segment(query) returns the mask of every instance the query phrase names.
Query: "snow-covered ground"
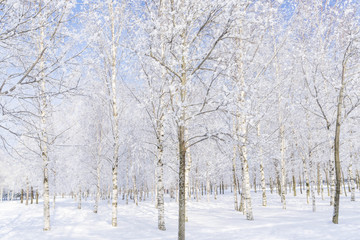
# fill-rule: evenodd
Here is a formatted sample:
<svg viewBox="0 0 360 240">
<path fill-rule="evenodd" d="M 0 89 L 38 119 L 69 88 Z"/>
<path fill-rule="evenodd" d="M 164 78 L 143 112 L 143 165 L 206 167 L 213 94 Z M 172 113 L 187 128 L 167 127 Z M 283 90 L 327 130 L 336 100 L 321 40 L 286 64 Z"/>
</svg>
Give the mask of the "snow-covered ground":
<svg viewBox="0 0 360 240">
<path fill-rule="evenodd" d="M 209 204 L 204 197 L 200 202 L 192 201 L 188 204 L 188 211 L 189 221 L 186 225 L 186 239 L 219 239 L 223 240 L 232 239 L 259 239 L 263 240 L 300 239 L 310 239 L 323 240 L 327 239 L 360 240 L 360 205 L 359 201 L 351 202 L 349 197 L 341 197 L 339 224 L 335 226 L 331 221 L 332 209 L 327 198 L 323 201 L 317 195 L 317 211 L 313 213 L 311 205 L 306 205 L 305 194 L 293 198 L 292 194 L 287 194 L 287 209 L 283 211 L 279 195 L 268 193 L 268 207 L 261 207 L 261 193 L 253 193 L 252 198 L 255 221 L 247 221 L 242 213 L 233 210 L 233 198 L 231 193 L 218 196 L 217 200 L 211 199 Z M 42 204 L 25 206 L 18 201 L 10 202 L 5 201 L 0 203 L 0 239 L 34 239 L 38 240 L 47 239 L 56 239 L 60 240 L 77 239 L 177 239 L 177 204 L 167 199 L 165 206 L 167 231 L 163 232 L 157 230 L 157 211 L 151 201 L 139 202 L 139 206 L 135 206 L 132 202 L 127 205 L 120 201 L 118 211 L 118 228 L 111 227 L 111 207 L 106 200 L 101 203 L 98 215 L 92 212 L 93 201 L 83 202 L 82 209 L 77 209 L 77 204 L 70 198 L 58 198 L 55 212 L 51 210 L 51 219 L 52 229 L 48 232 L 42 232 Z"/>
</svg>

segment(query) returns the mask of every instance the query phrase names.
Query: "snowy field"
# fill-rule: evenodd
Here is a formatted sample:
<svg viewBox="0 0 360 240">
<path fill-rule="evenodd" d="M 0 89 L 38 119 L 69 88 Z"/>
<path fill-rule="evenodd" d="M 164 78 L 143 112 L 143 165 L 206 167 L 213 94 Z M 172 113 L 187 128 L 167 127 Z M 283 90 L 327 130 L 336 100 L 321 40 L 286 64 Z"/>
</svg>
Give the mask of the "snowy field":
<svg viewBox="0 0 360 240">
<path fill-rule="evenodd" d="M 268 193 L 268 207 L 261 207 L 261 193 L 252 192 L 254 217 L 255 221 L 247 221 L 241 213 L 233 210 L 233 198 L 231 193 L 218 196 L 217 200 L 211 199 L 209 204 L 204 197 L 200 202 L 191 201 L 188 205 L 189 221 L 186 225 L 186 239 L 217 239 L 221 240 L 234 239 L 259 239 L 264 240 L 297 239 L 301 240 L 308 239 L 323 240 L 327 239 L 360 240 L 360 202 L 350 202 L 350 197 L 341 197 L 339 224 L 335 226 L 331 221 L 332 209 L 327 198 L 323 201 L 317 195 L 317 212 L 312 212 L 311 204 L 307 205 L 305 195 L 293 197 L 291 193 L 287 195 L 287 210 L 282 209 L 279 195 Z M 111 207 L 106 200 L 102 202 L 97 215 L 92 212 L 92 201 L 83 202 L 81 210 L 77 209 L 77 204 L 70 198 L 58 198 L 56 210 L 51 210 L 51 222 L 52 228 L 50 232 L 42 232 L 42 204 L 25 206 L 18 201 L 14 202 L 0 202 L 0 239 L 34 239 L 38 240 L 47 239 L 65 240 L 72 239 L 177 239 L 177 205 L 175 201 L 170 202 L 168 198 L 165 206 L 167 231 L 163 232 L 157 230 L 157 211 L 151 201 L 139 202 L 139 206 L 135 206 L 132 202 L 126 205 L 121 200 L 118 207 L 118 228 L 111 227 Z"/>
</svg>

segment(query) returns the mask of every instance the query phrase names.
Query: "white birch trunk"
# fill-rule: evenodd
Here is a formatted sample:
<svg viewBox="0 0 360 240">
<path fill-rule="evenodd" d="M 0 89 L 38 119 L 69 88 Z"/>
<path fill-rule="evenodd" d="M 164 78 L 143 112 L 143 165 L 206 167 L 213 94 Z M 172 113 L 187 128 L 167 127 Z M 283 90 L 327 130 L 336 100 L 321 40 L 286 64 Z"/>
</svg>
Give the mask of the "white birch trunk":
<svg viewBox="0 0 360 240">
<path fill-rule="evenodd" d="M 232 167 L 232 171 L 233 177 L 232 175 L 233 185 L 234 203 L 234 208 L 237 212 L 239 210 L 238 206 L 237 191 L 238 191 L 237 189 L 238 185 L 237 187 L 236 170 L 236 155 L 237 149 L 236 144 L 234 144 L 233 149 Z"/>
<path fill-rule="evenodd" d="M 284 130 L 284 126 L 282 118 L 282 113 L 280 113 L 279 122 L 280 120 L 280 131 L 281 149 L 281 159 L 280 163 L 281 167 L 281 201 L 283 205 L 283 209 L 286 209 L 286 199 L 285 194 L 286 182 L 286 178 L 285 159 L 285 141 Z"/>
<path fill-rule="evenodd" d="M 266 190 L 266 186 L 264 170 L 263 163 L 263 151 L 261 143 L 260 144 L 259 154 L 260 160 L 260 170 L 261 178 L 262 196 L 262 206 L 266 206 L 267 205 Z M 260 122 L 257 126 L 257 135 L 260 140 L 260 130 L 261 132 L 260 126 Z"/>
<path fill-rule="evenodd" d="M 353 144 L 354 143 L 350 142 L 350 163 L 348 167 L 348 179 L 350 179 L 350 183 L 347 184 L 350 184 L 351 196 L 351 201 L 355 201 L 355 180 L 353 176 L 353 168 L 352 170 L 354 154 L 353 153 Z"/>
<path fill-rule="evenodd" d="M 79 195 L 78 200 L 78 207 L 76 208 L 81 209 L 81 205 L 82 193 L 81 188 L 79 185 L 79 190 L 78 197 Z"/>
<path fill-rule="evenodd" d="M 101 145 L 102 139 L 102 127 L 100 123 L 99 123 L 98 127 L 98 131 L 97 142 L 98 143 L 97 156 L 96 177 L 97 178 L 95 202 L 93 211 L 94 213 L 98 213 L 98 210 L 100 198 L 101 192 L 100 194 L 101 174 L 101 153 L 102 149 Z"/>
<path fill-rule="evenodd" d="M 129 187 L 129 170 L 127 165 L 126 170 L 126 190 L 125 188 L 126 194 L 126 205 L 128 205 L 129 195 L 129 190 L 130 192 Z"/>
<path fill-rule="evenodd" d="M 100 198 L 100 178 L 101 180 L 100 175 L 101 171 L 100 173 L 101 167 L 100 169 L 100 164 L 98 161 L 97 168 L 97 178 L 96 193 L 94 209 L 94 213 L 98 213 L 98 210 Z"/>
<path fill-rule="evenodd" d="M 111 57 L 110 62 L 111 66 L 111 77 L 110 81 L 111 87 L 110 91 L 111 93 L 112 120 L 113 142 L 114 149 L 113 150 L 112 175 L 112 226 L 115 227 L 117 226 L 117 215 L 118 193 L 118 178 L 117 180 L 119 158 L 118 154 L 119 146 L 119 121 L 117 99 L 117 88 L 116 84 L 117 80 L 117 50 L 118 38 L 115 34 L 115 15 L 114 10 L 113 2 L 109 2 L 109 9 L 111 25 Z"/>
<path fill-rule="evenodd" d="M 211 201 L 210 200 L 210 184 L 209 175 L 208 170 L 209 172 L 208 167 L 209 167 L 207 163 L 206 181 L 206 188 L 207 202 Z"/>
<path fill-rule="evenodd" d="M 238 127 L 237 139 L 238 149 L 241 158 L 243 170 L 243 178 L 244 182 L 242 183 L 244 196 L 245 198 L 244 200 L 246 212 L 246 216 L 247 220 L 254 220 L 252 211 L 250 190 L 251 190 L 249 173 L 249 169 L 247 155 L 247 120 L 246 115 L 240 112 L 246 109 L 245 102 L 245 94 L 246 94 L 244 90 L 245 86 L 245 80 L 243 68 L 243 61 L 242 30 L 242 23 L 240 18 L 239 20 L 237 32 L 238 36 L 236 40 L 237 53 L 236 56 L 236 73 L 237 71 L 236 79 L 236 83 L 241 90 L 239 95 L 237 97 L 239 107 L 236 114 Z"/>
<path fill-rule="evenodd" d="M 136 178 L 135 174 L 132 175 L 133 187 L 133 194 L 134 202 L 136 205 L 137 207 L 138 205 L 138 192 L 136 182 Z"/>
<path fill-rule="evenodd" d="M 185 170 L 185 204 L 189 201 L 190 197 L 189 198 L 190 192 L 190 186 L 189 181 L 190 183 L 189 175 L 191 168 L 192 163 L 192 159 L 190 153 L 190 148 L 187 148 L 187 160 Z M 185 221 L 188 222 L 188 217 L 186 209 L 185 212 Z M 185 132 L 185 133 L 187 137 L 187 129 Z"/>
<path fill-rule="evenodd" d="M 352 161 L 353 160 L 351 160 L 348 168 L 350 181 L 351 197 L 351 201 L 355 201 L 355 183 L 353 175 L 352 164 L 353 164 Z M 352 159 L 352 156 L 351 157 Z"/>
<path fill-rule="evenodd" d="M 315 174 L 313 161 L 310 153 L 309 155 L 309 160 L 310 176 L 311 183 L 310 186 L 311 190 L 312 204 L 312 211 L 315 212 L 316 210 L 316 203 L 315 186 Z"/>
<path fill-rule="evenodd" d="M 41 154 L 43 162 L 43 200 L 43 204 L 44 222 L 44 226 L 43 231 L 50 231 L 50 207 L 49 180 L 49 171 L 48 166 L 49 162 L 48 157 L 48 150 L 47 146 L 48 142 L 46 127 L 46 121 L 47 101 L 45 93 L 46 91 L 45 76 L 44 71 L 41 72 L 41 79 L 39 83 L 40 85 L 40 99 L 41 97 L 40 105 L 41 127 L 41 137 L 40 144 Z M 40 33 L 39 52 L 44 52 L 44 41 L 45 37 L 44 28 L 40 28 Z M 40 69 L 42 70 L 46 67 L 45 66 L 43 56 L 40 61 Z M 40 6 L 41 8 L 41 3 Z"/>
<path fill-rule="evenodd" d="M 164 231 L 166 230 L 165 224 L 164 207 L 164 193 L 163 172 L 163 141 L 164 133 L 163 124 L 163 120 L 162 115 L 159 120 L 157 125 L 158 145 L 158 149 L 157 170 L 157 184 L 156 182 L 157 188 L 156 190 L 157 194 L 157 199 L 156 199 L 158 211 L 158 229 Z"/>
<path fill-rule="evenodd" d="M 25 205 L 28 205 L 29 199 L 29 182 L 27 177 L 26 182 L 26 201 Z"/>
<path fill-rule="evenodd" d="M 334 144 L 330 143 L 331 147 L 331 155 L 329 163 L 330 172 L 329 170 L 330 180 L 330 205 L 331 207 L 334 203 L 335 197 L 335 170 L 334 157 L 333 159 L 334 153 L 333 145 Z"/>
<path fill-rule="evenodd" d="M 302 156 L 303 164 L 304 177 L 305 177 L 304 181 L 306 185 L 306 192 L 307 200 L 307 204 L 309 204 L 310 193 L 310 189 L 309 176 L 307 167 L 306 160 L 304 156 Z"/>
</svg>

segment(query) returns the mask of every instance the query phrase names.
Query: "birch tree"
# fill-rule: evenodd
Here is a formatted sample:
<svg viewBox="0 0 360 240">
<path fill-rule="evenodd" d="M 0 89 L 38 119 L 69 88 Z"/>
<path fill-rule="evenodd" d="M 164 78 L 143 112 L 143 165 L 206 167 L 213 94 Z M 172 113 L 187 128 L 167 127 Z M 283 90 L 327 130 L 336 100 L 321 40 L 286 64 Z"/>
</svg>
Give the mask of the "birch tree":
<svg viewBox="0 0 360 240">
<path fill-rule="evenodd" d="M 108 109 L 111 114 L 112 140 L 113 151 L 112 162 L 112 226 L 116 228 L 117 224 L 118 185 L 119 148 L 120 147 L 119 124 L 119 78 L 120 74 L 118 69 L 123 59 L 120 45 L 123 37 L 126 17 L 126 1 L 116 1 L 110 0 L 102 3 L 93 3 L 90 11 L 93 15 L 93 17 L 87 26 L 92 33 L 90 40 L 94 50 L 99 54 L 96 60 L 101 66 L 102 68 L 99 72 L 99 78 L 103 80 L 109 97 L 108 100 Z"/>
</svg>

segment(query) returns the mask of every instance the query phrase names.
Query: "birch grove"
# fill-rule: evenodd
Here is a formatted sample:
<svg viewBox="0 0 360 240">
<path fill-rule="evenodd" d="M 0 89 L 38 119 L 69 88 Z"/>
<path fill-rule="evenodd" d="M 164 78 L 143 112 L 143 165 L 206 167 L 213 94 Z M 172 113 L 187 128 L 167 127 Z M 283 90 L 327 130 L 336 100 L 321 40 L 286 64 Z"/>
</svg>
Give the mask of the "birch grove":
<svg viewBox="0 0 360 240">
<path fill-rule="evenodd" d="M 26 205 L 43 204 L 43 231 L 51 231 L 50 212 L 56 211 L 59 198 L 71 198 L 77 211 L 83 211 L 90 201 L 92 214 L 101 215 L 107 205 L 111 210 L 111 226 L 123 229 L 122 209 L 141 209 L 145 202 L 151 202 L 157 219 L 152 225 L 160 234 L 171 229 L 168 204 L 177 203 L 177 239 L 186 239 L 186 224 L 192 224 L 192 207 L 196 204 L 207 206 L 224 200 L 228 194 L 231 198 L 228 208 L 237 213 L 237 217 L 256 222 L 258 210 L 272 207 L 272 196 L 277 196 L 280 211 L 284 214 L 291 208 L 290 199 L 304 199 L 301 203 L 316 215 L 320 204 L 332 205 L 332 223 L 341 224 L 341 201 L 356 202 L 360 187 L 359 164 L 360 115 L 359 68 L 360 52 L 359 3 L 355 1 L 301 1 L 226 1 L 154 0 L 150 1 L 108 0 L 0 1 L 0 135 L 1 143 L 0 175 L 1 201 L 18 201 Z M 260 196 L 261 202 L 255 202 L 253 196 Z"/>
</svg>

